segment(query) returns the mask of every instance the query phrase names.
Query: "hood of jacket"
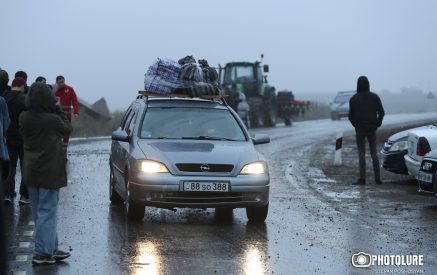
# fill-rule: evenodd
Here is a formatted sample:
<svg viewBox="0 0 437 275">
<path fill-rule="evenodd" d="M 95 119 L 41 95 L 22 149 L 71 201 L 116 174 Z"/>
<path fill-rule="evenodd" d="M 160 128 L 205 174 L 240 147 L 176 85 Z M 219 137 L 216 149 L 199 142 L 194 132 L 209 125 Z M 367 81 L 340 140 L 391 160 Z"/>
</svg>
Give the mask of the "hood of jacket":
<svg viewBox="0 0 437 275">
<path fill-rule="evenodd" d="M 357 81 L 357 92 L 369 92 L 370 90 L 370 85 L 368 80 L 366 76 L 360 76 Z"/>
<path fill-rule="evenodd" d="M 30 88 L 26 96 L 26 107 L 29 109 L 41 109 L 47 111 L 53 112 L 55 110 L 57 101 L 56 98 L 48 86 L 48 85 L 41 83 L 33 83 Z"/>
</svg>

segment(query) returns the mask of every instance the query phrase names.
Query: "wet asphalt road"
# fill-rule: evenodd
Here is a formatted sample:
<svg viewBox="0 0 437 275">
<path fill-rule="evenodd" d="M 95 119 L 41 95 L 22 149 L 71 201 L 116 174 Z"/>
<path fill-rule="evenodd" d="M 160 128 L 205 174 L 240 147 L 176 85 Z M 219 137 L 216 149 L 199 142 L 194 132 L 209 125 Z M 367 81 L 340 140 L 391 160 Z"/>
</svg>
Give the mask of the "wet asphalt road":
<svg viewBox="0 0 437 275">
<path fill-rule="evenodd" d="M 10 266 L 13 271 L 25 271 L 29 274 L 370 274 L 379 272 L 375 268 L 363 270 L 354 268 L 351 264 L 351 254 L 361 251 L 385 254 L 425 254 L 424 274 L 434 274 L 437 269 L 437 252 L 435 238 L 430 241 L 421 236 L 423 227 L 429 236 L 437 231 L 437 201 L 427 198 L 401 201 L 386 189 L 387 197 L 374 191 L 344 188 L 344 197 L 331 196 L 329 188 L 315 188 L 313 183 L 316 176 L 307 166 L 308 153 L 314 145 L 333 138 L 338 131 L 351 131 L 351 127 L 347 121 L 320 120 L 296 123 L 291 128 L 281 127 L 255 130 L 271 135 L 272 143 L 257 147 L 268 159 L 271 176 L 271 191 L 269 215 L 264 225 L 248 224 L 244 209 L 235 209 L 232 221 L 224 221 L 218 218 L 212 209 L 178 209 L 176 213 L 169 210 L 147 208 L 145 219 L 139 223 L 127 222 L 122 205 L 110 205 L 108 197 L 108 162 L 110 140 L 82 141 L 70 145 L 69 168 L 69 186 L 61 191 L 58 226 L 60 248 L 71 251 L 72 257 L 63 264 L 33 267 L 30 262 L 33 243 L 33 228 L 29 206 L 6 208 Z M 363 196 L 365 203 L 377 204 L 384 200 L 384 205 L 392 203 L 400 208 L 408 206 L 417 210 L 428 209 L 427 214 L 415 216 L 417 211 L 402 216 L 385 214 L 380 216 L 374 209 L 362 206 Z M 386 116 L 385 125 L 434 118 L 436 114 Z M 405 225 L 417 227 L 422 230 L 405 231 Z M 374 227 L 382 222 L 391 225 Z"/>
</svg>

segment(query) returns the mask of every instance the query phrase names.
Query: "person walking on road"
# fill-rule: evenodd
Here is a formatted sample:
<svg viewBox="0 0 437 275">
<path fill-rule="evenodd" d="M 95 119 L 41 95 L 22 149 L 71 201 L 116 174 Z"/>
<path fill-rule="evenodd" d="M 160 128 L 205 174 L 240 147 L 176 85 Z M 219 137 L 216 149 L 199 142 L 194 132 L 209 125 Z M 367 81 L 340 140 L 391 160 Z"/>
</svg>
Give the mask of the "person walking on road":
<svg viewBox="0 0 437 275">
<path fill-rule="evenodd" d="M 356 132 L 356 139 L 358 150 L 360 175 L 358 181 L 353 184 L 362 185 L 366 184 L 366 171 L 365 148 L 365 139 L 367 138 L 369 145 L 370 154 L 373 162 L 374 176 L 376 184 L 382 184 L 380 176 L 380 168 L 379 161 L 376 149 L 376 131 L 382 124 L 383 118 L 385 114 L 381 101 L 378 95 L 370 91 L 370 87 L 369 82 L 366 76 L 359 76 L 357 83 L 357 92 L 350 100 L 349 119 Z"/>
<path fill-rule="evenodd" d="M 61 75 L 56 77 L 56 84 L 54 89 L 55 95 L 58 98 L 60 106 L 65 113 L 68 120 L 71 124 L 72 119 L 71 110 L 71 106 L 73 106 L 74 119 L 79 116 L 79 107 L 76 93 L 72 87 L 65 84 L 65 78 Z M 63 139 L 65 152 L 67 152 L 67 149 L 69 141 L 69 137 L 67 134 Z"/>
<path fill-rule="evenodd" d="M 24 93 L 26 81 L 20 77 L 13 79 L 11 91 L 6 91 L 3 96 L 5 99 L 8 106 L 9 116 L 11 120 L 11 124 L 6 133 L 6 140 L 10 161 L 10 173 L 5 183 L 5 202 L 11 203 L 13 198 L 16 196 L 15 187 L 15 180 L 17 164 L 19 159 L 21 169 L 23 166 L 23 141 L 19 129 L 19 122 L 18 122 L 20 114 L 26 109 L 25 104 L 25 97 Z M 22 179 L 20 186 L 20 197 L 19 204 L 29 204 L 28 193 L 27 188 Z"/>
<path fill-rule="evenodd" d="M 19 118 L 19 125 L 24 143 L 24 157 L 23 176 L 28 188 L 33 218 L 35 223 L 35 244 L 33 260 L 33 264 L 52 264 L 57 261 L 61 261 L 69 257 L 70 253 L 58 250 L 57 221 L 57 215 L 60 188 L 65 187 L 67 183 L 66 160 L 62 142 L 62 137 L 70 134 L 72 130 L 71 126 L 64 112 L 56 105 L 57 100 L 48 86 L 42 83 L 33 83 L 30 88 L 26 100 L 27 111 L 23 112 Z"/>
</svg>

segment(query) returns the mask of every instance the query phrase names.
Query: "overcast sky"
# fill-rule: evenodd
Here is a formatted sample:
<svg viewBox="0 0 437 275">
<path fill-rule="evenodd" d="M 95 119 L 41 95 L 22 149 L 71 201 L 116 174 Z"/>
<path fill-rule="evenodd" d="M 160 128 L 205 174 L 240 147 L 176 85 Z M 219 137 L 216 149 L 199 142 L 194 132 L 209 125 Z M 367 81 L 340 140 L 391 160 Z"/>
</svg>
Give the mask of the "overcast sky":
<svg viewBox="0 0 437 275">
<path fill-rule="evenodd" d="M 65 75 L 67 83 L 73 86 L 80 97 L 92 103 L 102 97 L 106 98 L 111 109 L 125 109 L 143 86 L 144 73 L 157 56 L 176 60 L 188 54 L 209 60 L 210 64 L 223 64 L 229 61 L 256 61 L 261 53 L 265 54 L 265 63 L 270 65 L 269 82 L 279 90 L 285 88 L 293 90 L 298 97 L 303 99 L 308 93 L 333 93 L 337 91 L 355 89 L 357 77 L 363 74 L 368 76 L 373 90 L 377 92 L 386 89 L 395 92 L 404 87 L 414 86 L 426 90 L 437 91 L 437 0 L 346 0 L 292 1 L 224 0 L 220 1 L 180 0 L 139 1 L 89 0 L 62 1 L 56 0 L 26 1 L 22 0 L 3 0 L 1 6 L 0 67 L 8 71 L 11 79 L 17 69 L 28 72 L 30 83 L 39 75 L 44 75 L 52 84 L 57 74 Z"/>
</svg>

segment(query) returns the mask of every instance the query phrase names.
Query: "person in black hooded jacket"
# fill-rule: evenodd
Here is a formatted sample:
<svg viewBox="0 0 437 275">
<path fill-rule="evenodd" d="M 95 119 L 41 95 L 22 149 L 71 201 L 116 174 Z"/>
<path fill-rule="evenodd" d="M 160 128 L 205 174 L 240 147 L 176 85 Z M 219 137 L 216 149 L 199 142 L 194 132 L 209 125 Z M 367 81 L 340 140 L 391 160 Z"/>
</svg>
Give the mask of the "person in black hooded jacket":
<svg viewBox="0 0 437 275">
<path fill-rule="evenodd" d="M 15 178 L 18 159 L 20 163 L 20 167 L 23 167 L 23 139 L 19 131 L 19 117 L 22 112 L 26 110 L 25 103 L 25 97 L 24 92 L 26 85 L 26 81 L 20 77 L 16 77 L 12 83 L 12 88 L 10 91 L 6 91 L 3 95 L 8 106 L 9 115 L 11 120 L 11 124 L 6 133 L 6 141 L 10 158 L 10 173 L 5 183 L 5 202 L 12 203 L 12 200 L 15 196 Z M 27 188 L 22 179 L 20 187 L 20 197 L 19 204 L 29 204 L 29 196 Z"/>
<path fill-rule="evenodd" d="M 365 148 L 365 139 L 367 138 L 369 145 L 369 150 L 372 157 L 375 181 L 376 184 L 382 184 L 380 176 L 380 170 L 379 161 L 376 149 L 376 131 L 382 124 L 383 118 L 385 114 L 381 101 L 378 95 L 370 91 L 370 87 L 369 82 L 366 76 L 359 76 L 357 83 L 357 92 L 350 100 L 349 119 L 354 128 L 355 128 L 359 159 L 359 164 L 360 176 L 358 180 L 355 184 L 360 185 L 364 185 L 366 182 L 366 171 Z"/>
</svg>

